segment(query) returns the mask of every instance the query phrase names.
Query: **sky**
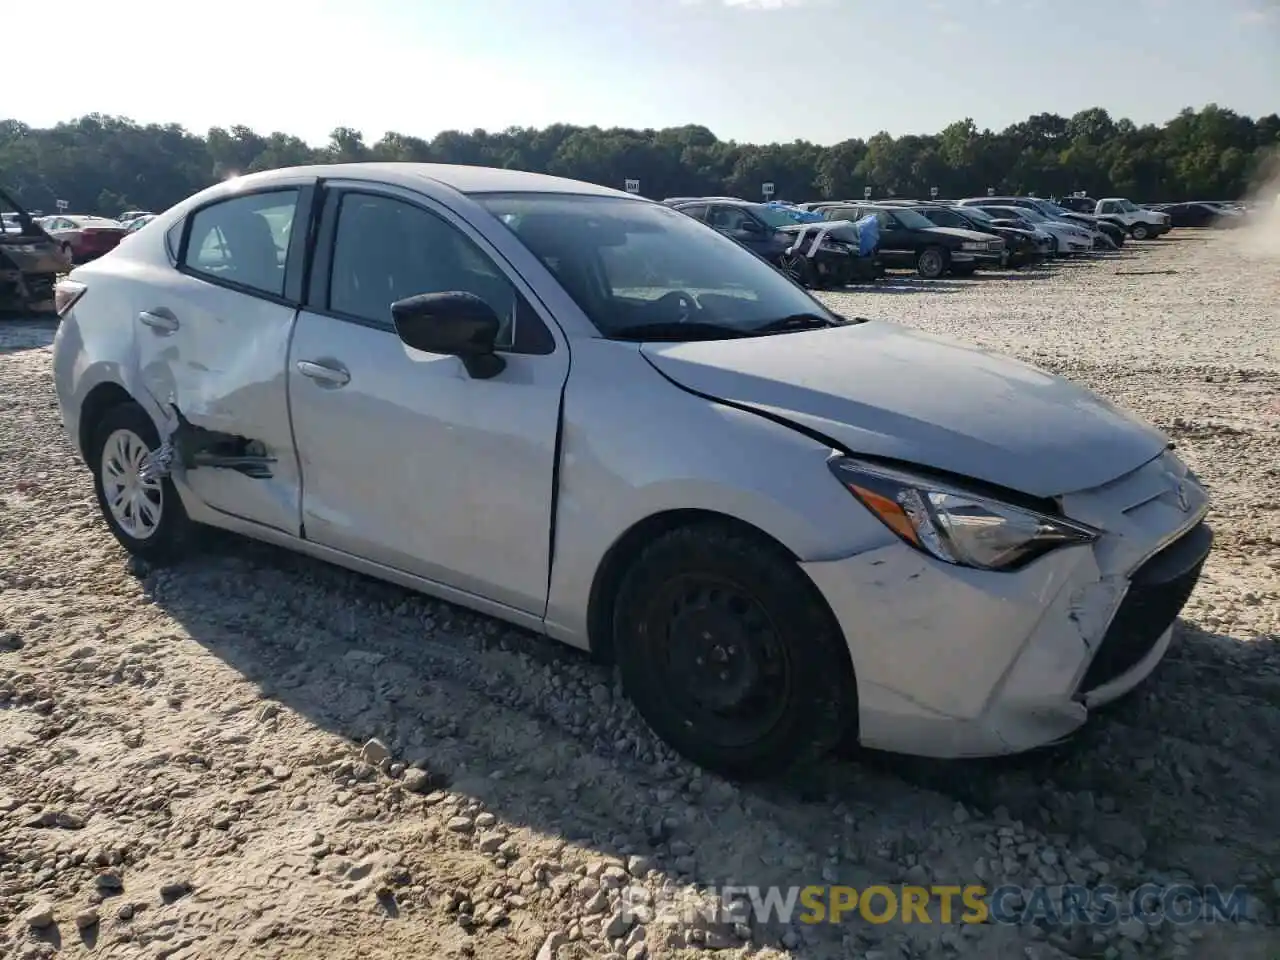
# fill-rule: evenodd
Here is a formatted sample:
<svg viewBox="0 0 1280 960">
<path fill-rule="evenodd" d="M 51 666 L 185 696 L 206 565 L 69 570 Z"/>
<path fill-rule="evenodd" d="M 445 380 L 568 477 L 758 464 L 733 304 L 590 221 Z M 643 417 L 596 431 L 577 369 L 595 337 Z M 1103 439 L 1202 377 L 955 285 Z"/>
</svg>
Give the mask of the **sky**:
<svg viewBox="0 0 1280 960">
<path fill-rule="evenodd" d="M 57 58 L 41 58 L 46 69 L 5 85 L 0 115 L 42 127 L 93 112 L 126 116 L 142 123 L 175 121 L 200 134 L 215 125 L 244 124 L 262 133 L 280 130 L 321 145 L 336 126 L 355 127 L 372 143 L 388 130 L 428 138 L 442 130 L 546 125 L 557 122 L 643 128 L 702 123 L 723 139 L 762 143 L 804 139 L 823 144 L 876 134 L 933 133 L 963 117 L 997 130 L 1039 112 L 1070 114 L 1095 105 L 1140 124 L 1168 120 L 1184 107 L 1215 103 L 1255 117 L 1280 110 L 1280 0 L 464 0 L 218 0 L 200 5 L 161 0 L 59 0 L 55 20 L 38 4 L 17 4 L 5 13 L 6 36 L 38 38 L 58 23 Z"/>
</svg>

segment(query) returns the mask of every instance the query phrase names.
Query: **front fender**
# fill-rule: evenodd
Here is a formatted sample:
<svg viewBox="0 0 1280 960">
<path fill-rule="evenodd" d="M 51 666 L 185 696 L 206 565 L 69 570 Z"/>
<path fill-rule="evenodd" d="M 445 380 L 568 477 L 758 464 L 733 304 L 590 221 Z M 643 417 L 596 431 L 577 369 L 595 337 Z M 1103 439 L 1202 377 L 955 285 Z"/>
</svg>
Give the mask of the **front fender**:
<svg viewBox="0 0 1280 960">
<path fill-rule="evenodd" d="M 553 558 L 546 621 L 548 634 L 579 647 L 588 648 L 588 610 L 593 582 L 609 551 L 637 524 L 666 512 L 696 510 L 728 516 L 753 526 L 785 546 L 801 561 L 835 559 L 890 542 L 893 536 L 844 489 L 825 466 L 833 447 L 760 415 L 692 395 L 661 376 L 640 354 L 636 345 L 600 340 L 575 341 L 573 366 L 565 394 Z"/>
</svg>

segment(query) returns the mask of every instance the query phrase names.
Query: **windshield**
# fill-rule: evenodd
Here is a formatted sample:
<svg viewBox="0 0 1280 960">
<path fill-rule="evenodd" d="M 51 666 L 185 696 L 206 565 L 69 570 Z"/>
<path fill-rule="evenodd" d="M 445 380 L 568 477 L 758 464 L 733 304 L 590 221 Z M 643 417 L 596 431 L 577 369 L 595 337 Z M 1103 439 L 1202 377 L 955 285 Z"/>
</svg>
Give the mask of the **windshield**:
<svg viewBox="0 0 1280 960">
<path fill-rule="evenodd" d="M 1036 223 L 1048 221 L 1048 218 L 1037 209 L 1020 206 L 1015 208 L 1006 208 L 1019 214 L 1024 218 Z"/>
<path fill-rule="evenodd" d="M 1126 199 L 1120 199 L 1118 203 L 1120 210 L 1124 212 L 1137 212 L 1139 208 L 1135 206 L 1132 202 Z"/>
<path fill-rule="evenodd" d="M 752 213 L 763 221 L 769 226 L 776 229 L 797 224 L 800 220 L 796 215 L 787 211 L 762 205 L 749 207 Z"/>
<path fill-rule="evenodd" d="M 651 325 L 656 332 L 678 322 L 701 328 L 704 340 L 708 330 L 722 329 L 726 336 L 743 335 L 792 316 L 811 315 L 831 324 L 840 319 L 762 258 L 712 228 L 665 206 L 623 198 L 550 194 L 486 194 L 472 196 L 501 220 L 544 264 L 603 335 L 634 337 L 636 329 Z"/>
<path fill-rule="evenodd" d="M 972 220 L 986 223 L 994 221 L 996 219 L 980 208 L 972 206 L 966 206 L 953 212 L 955 212 Z"/>
<path fill-rule="evenodd" d="M 1056 216 L 1061 217 L 1070 213 L 1067 209 L 1051 202 L 1045 202 L 1041 205 L 1041 209 L 1045 212 Z"/>
<path fill-rule="evenodd" d="M 936 226 L 924 216 L 909 208 L 895 208 L 890 210 L 903 226 L 909 229 L 929 229 Z"/>
</svg>

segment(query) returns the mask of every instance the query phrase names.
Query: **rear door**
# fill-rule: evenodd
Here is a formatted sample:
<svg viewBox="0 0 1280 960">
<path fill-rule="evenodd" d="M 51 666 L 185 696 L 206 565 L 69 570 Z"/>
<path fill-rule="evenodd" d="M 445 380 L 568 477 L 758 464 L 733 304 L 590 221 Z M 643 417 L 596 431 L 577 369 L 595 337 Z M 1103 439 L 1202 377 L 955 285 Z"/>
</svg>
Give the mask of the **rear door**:
<svg viewBox="0 0 1280 960">
<path fill-rule="evenodd" d="M 289 417 L 286 374 L 289 344 L 301 295 L 304 227 L 294 228 L 295 221 L 305 224 L 311 214 L 314 178 L 298 178 L 263 190 L 217 199 L 186 216 L 173 270 L 166 283 L 147 284 L 144 302 L 134 303 L 140 377 L 160 415 L 165 436 L 178 430 L 177 438 L 187 449 L 198 450 L 204 464 L 184 471 L 184 482 L 193 494 L 212 509 L 295 535 L 300 531 L 300 480 Z"/>
<path fill-rule="evenodd" d="M 440 203 L 415 192 L 374 183 L 327 183 L 311 286 L 293 338 L 289 367 L 289 392 L 295 436 L 302 469 L 304 536 L 309 540 L 539 617 L 545 614 L 561 396 L 569 370 L 569 346 L 526 284 L 474 228 Z M 472 378 L 457 357 L 411 349 L 395 334 L 391 303 L 418 293 L 468 291 L 487 301 L 505 322 L 498 345 L 507 367 L 489 380 Z"/>
</svg>

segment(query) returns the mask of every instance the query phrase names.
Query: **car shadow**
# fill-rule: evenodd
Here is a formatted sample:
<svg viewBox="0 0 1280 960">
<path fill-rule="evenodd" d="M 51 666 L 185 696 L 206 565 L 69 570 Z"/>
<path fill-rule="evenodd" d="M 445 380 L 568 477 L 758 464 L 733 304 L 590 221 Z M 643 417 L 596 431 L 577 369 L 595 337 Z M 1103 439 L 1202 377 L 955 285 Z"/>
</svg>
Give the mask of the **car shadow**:
<svg viewBox="0 0 1280 960">
<path fill-rule="evenodd" d="M 213 534 L 203 552 L 174 568 L 154 571 L 132 564 L 151 603 L 182 626 L 188 636 L 256 686 L 260 696 L 351 745 L 346 755 L 330 756 L 314 773 L 338 789 L 349 789 L 360 744 L 375 735 L 389 747 L 392 760 L 429 770 L 432 785 L 484 804 L 503 821 L 577 846 L 602 857 L 644 856 L 658 874 L 676 883 L 736 881 L 763 886 L 821 884 L 815 864 L 836 847 L 842 850 L 840 881 L 856 884 L 901 882 L 905 861 L 928 854 L 910 839 L 964 813 L 1005 823 L 1017 821 L 1101 850 L 1141 848 L 1145 864 L 1173 870 L 1201 839 L 1196 830 L 1209 782 L 1252 760 L 1240 750 L 1223 755 L 1211 729 L 1197 739 L 1186 726 L 1207 667 L 1243 678 L 1257 669 L 1235 641 L 1180 622 L 1170 657 L 1138 691 L 1097 716 L 1072 740 L 1059 746 L 999 760 L 937 761 L 853 749 L 774 783 L 738 785 L 695 772 L 659 744 L 615 688 L 612 672 L 573 648 L 420 594 L 274 547 L 226 534 Z M 1248 860 L 1265 862 L 1257 836 L 1280 835 L 1280 795 L 1267 811 L 1243 806 L 1224 815 L 1236 832 L 1222 870 Z M 737 839 L 766 829 L 778 848 L 743 864 Z M 1168 760 L 1139 778 L 1131 771 L 1153 755 Z M 969 864 L 957 864 L 957 881 L 976 882 Z M 813 934 L 838 944 L 840 927 Z M 1207 779 L 1184 781 L 1183 768 Z"/>
<path fill-rule="evenodd" d="M 58 319 L 54 317 L 33 317 L 25 315 L 0 315 L 0 355 L 4 355 L 42 348 L 51 345 L 58 328 Z"/>
</svg>

